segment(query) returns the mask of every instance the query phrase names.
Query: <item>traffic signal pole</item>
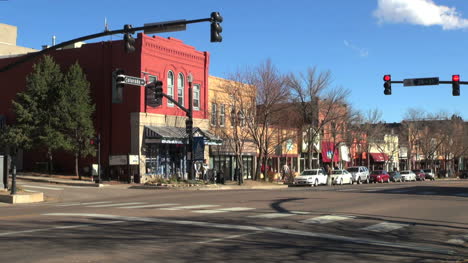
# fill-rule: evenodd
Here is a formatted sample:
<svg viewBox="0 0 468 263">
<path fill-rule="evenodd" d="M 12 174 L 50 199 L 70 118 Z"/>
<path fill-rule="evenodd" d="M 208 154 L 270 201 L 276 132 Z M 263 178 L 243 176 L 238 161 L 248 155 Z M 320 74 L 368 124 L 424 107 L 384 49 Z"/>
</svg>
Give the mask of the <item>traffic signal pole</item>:
<svg viewBox="0 0 468 263">
<path fill-rule="evenodd" d="M 5 72 L 17 66 L 49 52 L 55 50 L 74 44 L 74 43 L 88 40 L 111 35 L 132 33 L 138 31 L 152 31 L 153 33 L 162 32 L 166 32 L 167 28 L 196 23 L 205 22 L 216 22 L 217 17 L 213 17 L 200 19 L 190 20 L 181 20 L 164 22 L 153 24 L 148 24 L 144 26 L 132 28 L 125 27 L 124 29 L 115 30 L 111 31 L 106 31 L 73 39 L 33 53 L 29 53 L 21 57 L 14 62 L 0 68 L 0 73 Z"/>
<path fill-rule="evenodd" d="M 427 78 L 404 79 L 403 81 L 395 81 L 391 80 L 391 75 L 384 75 L 384 89 L 385 87 L 384 94 L 387 95 L 391 95 L 391 84 L 402 84 L 405 86 L 424 86 L 444 84 L 452 84 L 453 93 L 452 91 L 453 96 L 460 96 L 460 88 L 459 90 L 460 85 L 468 85 L 468 81 L 460 81 L 460 75 L 452 75 L 452 81 L 443 81 L 438 78 L 439 77 Z"/>
</svg>

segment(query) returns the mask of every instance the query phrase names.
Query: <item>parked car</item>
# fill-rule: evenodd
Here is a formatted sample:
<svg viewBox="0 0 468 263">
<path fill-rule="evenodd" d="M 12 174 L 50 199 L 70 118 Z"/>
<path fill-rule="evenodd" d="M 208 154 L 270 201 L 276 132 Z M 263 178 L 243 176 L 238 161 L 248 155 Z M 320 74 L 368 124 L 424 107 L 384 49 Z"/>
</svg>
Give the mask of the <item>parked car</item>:
<svg viewBox="0 0 468 263">
<path fill-rule="evenodd" d="M 352 179 L 352 175 L 346 170 L 340 169 L 338 170 L 333 170 L 331 174 L 331 179 L 333 184 L 340 184 L 338 185 L 345 184 L 352 184 L 353 180 Z"/>
<path fill-rule="evenodd" d="M 294 185 L 304 185 L 317 186 L 323 184 L 327 184 L 327 175 L 324 171 L 323 169 L 308 169 L 310 170 L 305 170 L 298 176 L 294 178 Z"/>
<path fill-rule="evenodd" d="M 423 170 L 419 169 L 413 169 L 412 172 L 413 170 L 413 174 L 414 172 L 416 176 L 416 180 L 421 181 L 425 181 L 425 174 Z"/>
<path fill-rule="evenodd" d="M 416 177 L 415 173 L 414 173 L 410 170 L 403 170 L 405 171 L 401 171 L 400 173 L 404 179 L 404 181 L 416 181 Z"/>
<path fill-rule="evenodd" d="M 390 176 L 387 171 L 383 170 L 374 170 L 370 175 L 370 182 L 375 182 L 373 183 L 381 182 L 379 183 L 388 182 L 386 183 L 390 182 Z"/>
<path fill-rule="evenodd" d="M 423 169 L 423 171 L 425 174 L 425 178 L 431 180 L 435 180 L 435 175 L 432 169 Z"/>
<path fill-rule="evenodd" d="M 353 184 L 354 182 L 358 184 L 359 184 L 364 182 L 369 183 L 369 171 L 367 167 L 363 166 L 355 166 L 347 168 L 347 170 L 352 176 Z"/>
<path fill-rule="evenodd" d="M 404 177 L 399 173 L 401 172 L 395 171 L 391 171 L 393 172 L 389 172 L 390 178 L 391 181 L 394 182 L 402 182 L 404 181 Z"/>
</svg>

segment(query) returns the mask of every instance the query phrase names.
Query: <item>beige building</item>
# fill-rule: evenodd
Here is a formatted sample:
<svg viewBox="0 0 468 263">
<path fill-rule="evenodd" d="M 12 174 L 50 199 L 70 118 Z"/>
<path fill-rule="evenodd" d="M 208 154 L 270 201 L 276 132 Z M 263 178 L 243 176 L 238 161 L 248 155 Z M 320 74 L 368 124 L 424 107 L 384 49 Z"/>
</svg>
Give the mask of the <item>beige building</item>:
<svg viewBox="0 0 468 263">
<path fill-rule="evenodd" d="M 5 24 L 0 24 L 0 57 L 16 55 L 29 53 L 39 51 L 34 49 L 23 47 L 17 46 L 17 27 Z"/>
</svg>

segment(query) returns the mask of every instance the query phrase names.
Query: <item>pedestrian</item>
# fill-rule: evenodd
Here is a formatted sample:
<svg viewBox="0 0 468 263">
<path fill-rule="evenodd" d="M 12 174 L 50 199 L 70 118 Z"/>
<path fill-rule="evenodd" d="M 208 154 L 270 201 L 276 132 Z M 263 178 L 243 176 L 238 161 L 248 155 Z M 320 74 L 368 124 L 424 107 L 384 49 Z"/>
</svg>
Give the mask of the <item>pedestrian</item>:
<svg viewBox="0 0 468 263">
<path fill-rule="evenodd" d="M 283 181 L 287 180 L 288 175 L 289 177 L 290 170 L 288 165 L 286 164 L 284 164 L 282 168 L 282 179 Z"/>
</svg>

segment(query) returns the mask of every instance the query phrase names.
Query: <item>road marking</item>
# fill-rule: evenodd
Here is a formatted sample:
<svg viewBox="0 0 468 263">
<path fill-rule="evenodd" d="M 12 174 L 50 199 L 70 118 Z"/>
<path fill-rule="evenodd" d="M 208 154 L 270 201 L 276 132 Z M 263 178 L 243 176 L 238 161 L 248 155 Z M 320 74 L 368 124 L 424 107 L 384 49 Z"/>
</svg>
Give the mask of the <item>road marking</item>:
<svg viewBox="0 0 468 263">
<path fill-rule="evenodd" d="M 26 192 L 39 192 L 37 191 L 25 189 L 23 190 Z"/>
<path fill-rule="evenodd" d="M 93 202 L 79 203 L 70 203 L 57 205 L 55 206 L 61 207 L 65 206 L 69 206 L 86 205 L 92 205 L 103 204 L 112 203 L 112 201 L 101 201 L 97 202 Z"/>
<path fill-rule="evenodd" d="M 223 229 L 231 230 L 252 231 L 256 232 L 260 231 L 279 234 L 283 234 L 301 236 L 325 239 L 343 242 L 355 243 L 365 245 L 370 245 L 387 247 L 426 252 L 448 255 L 453 255 L 457 253 L 452 250 L 442 249 L 425 244 L 424 246 L 420 244 L 399 242 L 390 242 L 366 238 L 362 238 L 343 236 L 332 234 L 311 232 L 300 230 L 283 229 L 274 227 L 241 225 L 222 224 L 210 222 L 168 219 L 141 217 L 133 217 L 104 214 L 74 213 L 47 213 L 41 215 L 48 216 L 53 216 L 70 217 L 74 218 L 79 217 L 86 217 L 125 221 L 131 221 L 153 223 L 160 223 L 181 225 Z"/>
<path fill-rule="evenodd" d="M 341 221 L 356 218 L 353 216 L 342 216 L 328 215 L 324 215 L 326 216 L 321 216 L 308 219 L 301 221 L 302 223 L 319 224 L 324 224 L 331 223 L 337 221 Z"/>
<path fill-rule="evenodd" d="M 86 206 L 89 207 L 97 208 L 108 207 L 113 207 L 122 206 L 133 205 L 146 204 L 143 202 L 130 202 L 128 203 L 124 203 L 108 204 L 96 205 Z"/>
<path fill-rule="evenodd" d="M 233 239 L 250 235 L 252 235 L 264 232 L 265 231 L 257 231 L 255 232 L 242 234 L 227 236 L 222 238 L 210 239 L 210 240 L 195 242 L 199 244 L 204 244 L 221 241 L 229 239 Z"/>
<path fill-rule="evenodd" d="M 405 227 L 409 226 L 408 224 L 392 223 L 387 222 L 383 222 L 381 223 L 380 223 L 363 228 L 361 229 L 363 230 L 377 232 L 388 232 L 399 229 Z"/>
<path fill-rule="evenodd" d="M 380 190 L 378 189 L 367 189 L 362 191 L 369 192 L 375 192 Z"/>
<path fill-rule="evenodd" d="M 341 189 L 343 190 L 339 190 L 337 191 L 342 192 L 355 191 L 359 189 Z"/>
<path fill-rule="evenodd" d="M 160 208 L 160 210 L 177 210 L 192 209 L 205 208 L 212 207 L 216 207 L 220 205 L 193 205 L 191 206 L 183 206 L 167 208 Z"/>
<path fill-rule="evenodd" d="M 21 185 L 22 187 L 33 188 L 41 189 L 52 190 L 57 191 L 64 190 L 63 188 L 59 188 L 47 187 L 38 186 L 26 185 Z"/>
<path fill-rule="evenodd" d="M 211 214 L 220 213 L 233 212 L 237 212 L 253 210 L 256 208 L 240 207 L 232 207 L 230 208 L 223 208 L 208 210 L 196 210 L 192 212 L 199 213 Z"/>
<path fill-rule="evenodd" d="M 146 208 L 150 208 L 159 207 L 175 205 L 180 205 L 176 203 L 166 203 L 164 204 L 156 204 L 142 205 L 132 206 L 120 207 L 118 208 L 125 209 L 129 209 Z"/>
<path fill-rule="evenodd" d="M 84 227 L 106 224 L 112 224 L 125 222 L 127 221 L 118 220 L 120 221 L 113 221 L 96 223 L 88 224 L 73 225 L 67 226 L 60 226 L 48 228 L 36 229 L 24 230 L 20 231 L 16 231 L 0 233 L 0 236 L 9 236 L 17 234 L 32 233 L 38 232 L 45 231 L 60 229 L 68 229 Z"/>
<path fill-rule="evenodd" d="M 290 211 L 290 213 L 294 214 L 303 215 L 307 215 L 311 214 L 311 212 L 299 211 Z"/>
<path fill-rule="evenodd" d="M 264 213 L 266 214 L 261 214 L 249 216 L 247 217 L 254 218 L 278 218 L 292 216 L 295 214 L 287 213 Z"/>
<path fill-rule="evenodd" d="M 460 236 L 456 238 L 448 240 L 447 243 L 458 245 L 463 245 L 467 240 L 468 242 L 468 235 L 464 235 Z"/>
</svg>

